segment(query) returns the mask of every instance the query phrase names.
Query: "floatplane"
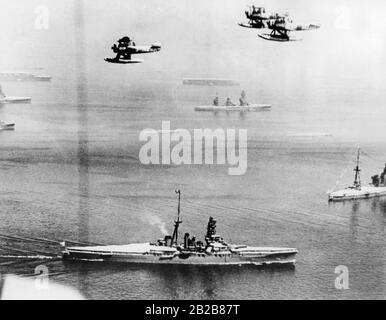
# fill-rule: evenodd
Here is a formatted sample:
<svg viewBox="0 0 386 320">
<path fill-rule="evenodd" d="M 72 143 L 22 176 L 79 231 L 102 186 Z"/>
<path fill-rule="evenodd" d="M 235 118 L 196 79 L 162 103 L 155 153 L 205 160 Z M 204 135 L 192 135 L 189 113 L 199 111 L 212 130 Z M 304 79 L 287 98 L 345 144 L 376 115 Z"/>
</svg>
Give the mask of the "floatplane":
<svg viewBox="0 0 386 320">
<path fill-rule="evenodd" d="M 263 7 L 250 6 L 248 10 L 244 12 L 248 20 L 246 23 L 239 23 L 240 26 L 248 28 L 259 29 L 267 29 L 272 31 L 270 33 L 258 34 L 259 37 L 266 40 L 284 42 L 301 40 L 301 38 L 289 35 L 290 32 L 299 31 L 303 31 L 314 30 L 320 28 L 320 24 L 307 24 L 303 25 L 294 23 L 292 19 L 290 18 L 289 13 L 280 14 L 278 13 L 270 14 L 266 13 L 265 8 Z"/>
<path fill-rule="evenodd" d="M 105 61 L 111 63 L 126 64 L 141 63 L 145 61 L 142 59 L 138 59 L 132 58 L 132 55 L 140 54 L 151 53 L 157 52 L 161 50 L 161 43 L 156 42 L 151 45 L 136 45 L 134 41 L 129 37 L 125 36 L 117 41 L 119 44 L 114 44 L 111 48 L 114 53 L 116 53 L 116 57 L 112 58 L 106 58 Z"/>
</svg>

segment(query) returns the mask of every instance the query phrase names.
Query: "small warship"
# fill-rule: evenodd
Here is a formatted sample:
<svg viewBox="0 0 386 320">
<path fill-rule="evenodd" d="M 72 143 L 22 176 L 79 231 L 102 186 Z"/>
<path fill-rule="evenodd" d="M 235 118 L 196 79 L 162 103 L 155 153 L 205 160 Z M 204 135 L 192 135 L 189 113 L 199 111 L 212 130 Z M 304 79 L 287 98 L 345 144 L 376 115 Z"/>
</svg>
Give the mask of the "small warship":
<svg viewBox="0 0 386 320">
<path fill-rule="evenodd" d="M 182 81 L 183 85 L 188 85 L 209 86 L 237 86 L 240 84 L 239 83 L 233 80 L 229 79 L 207 78 L 184 78 Z"/>
<path fill-rule="evenodd" d="M 182 244 L 178 242 L 179 236 L 179 227 L 182 222 L 180 218 L 180 200 L 181 194 L 179 190 L 175 190 L 178 195 L 178 211 L 176 220 L 174 222 L 174 230 L 172 235 L 167 235 L 154 243 L 143 243 L 123 245 L 92 246 L 78 247 L 65 247 L 62 255 L 63 259 L 68 260 L 103 261 L 116 262 L 141 263 L 164 264 L 184 264 L 207 265 L 239 265 L 250 264 L 257 265 L 295 263 L 295 256 L 298 251 L 294 248 L 262 247 L 253 247 L 245 245 L 235 245 L 226 243 L 222 237 L 216 233 L 216 220 L 212 217 L 209 218 L 205 239 L 205 241 L 196 240 L 196 237 L 190 237 L 189 233 L 185 233 Z"/>
<path fill-rule="evenodd" d="M 361 169 L 359 168 L 360 154 L 360 150 L 358 150 L 357 156 L 356 167 L 354 168 L 355 176 L 353 184 L 347 188 L 329 193 L 329 201 L 340 201 L 347 200 L 364 199 L 377 197 L 386 196 L 386 164 L 383 171 L 380 175 L 376 175 L 372 176 L 372 182 L 366 186 L 362 186 L 360 175 Z"/>
<path fill-rule="evenodd" d="M 7 130 L 14 130 L 15 128 L 15 124 L 13 123 L 8 123 L 1 121 L 0 122 L 0 131 Z"/>
<path fill-rule="evenodd" d="M 29 103 L 31 102 L 31 98 L 29 97 L 12 97 L 6 96 L 2 89 L 1 85 L 0 88 L 0 104 L 17 103 Z"/>
<path fill-rule="evenodd" d="M 0 81 L 49 81 L 51 80 L 51 76 L 45 75 L 36 75 L 31 73 L 25 72 L 0 72 Z"/>
</svg>

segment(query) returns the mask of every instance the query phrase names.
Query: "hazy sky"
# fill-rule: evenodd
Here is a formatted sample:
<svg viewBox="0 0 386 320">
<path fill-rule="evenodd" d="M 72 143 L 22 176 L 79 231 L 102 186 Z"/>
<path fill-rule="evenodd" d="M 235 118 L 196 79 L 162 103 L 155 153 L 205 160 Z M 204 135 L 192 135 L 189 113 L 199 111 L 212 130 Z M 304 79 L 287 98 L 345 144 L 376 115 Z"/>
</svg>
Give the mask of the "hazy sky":
<svg viewBox="0 0 386 320">
<path fill-rule="evenodd" d="M 264 4 L 268 11 L 289 11 L 296 23 L 319 22 L 323 27 L 316 31 L 298 33 L 304 40 L 296 43 L 282 43 L 268 42 L 258 38 L 255 31 L 238 27 L 237 23 L 244 20 L 244 11 L 251 0 L 200 0 L 196 1 L 178 0 L 111 0 L 85 0 L 84 4 L 86 57 L 90 78 L 98 78 L 104 65 L 104 58 L 112 55 L 110 48 L 113 42 L 123 35 L 131 35 L 137 43 L 149 44 L 155 41 L 161 42 L 164 48 L 159 54 L 143 56 L 146 61 L 140 72 L 159 72 L 177 76 L 201 75 L 224 76 L 231 74 L 258 80 L 263 75 L 269 75 L 277 81 L 292 81 L 288 75 L 294 73 L 311 81 L 343 79 L 360 82 L 365 86 L 383 87 L 386 79 L 385 73 L 386 5 L 384 1 L 334 0 L 326 1 L 292 0 L 270 1 Z M 0 35 L 1 51 L 0 68 L 4 70 L 31 67 L 42 67 L 52 74 L 71 72 L 74 61 L 75 44 L 74 15 L 74 1 L 40 0 L 1 0 Z M 40 4 L 49 9 L 49 30 L 35 29 L 36 9 Z"/>
</svg>

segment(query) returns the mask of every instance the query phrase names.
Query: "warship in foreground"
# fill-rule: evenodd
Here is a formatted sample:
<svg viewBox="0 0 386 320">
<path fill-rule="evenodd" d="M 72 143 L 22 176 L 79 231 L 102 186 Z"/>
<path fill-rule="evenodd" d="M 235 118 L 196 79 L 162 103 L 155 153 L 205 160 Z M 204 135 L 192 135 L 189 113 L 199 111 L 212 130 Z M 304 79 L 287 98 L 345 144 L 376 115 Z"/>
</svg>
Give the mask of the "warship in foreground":
<svg viewBox="0 0 386 320">
<path fill-rule="evenodd" d="M 383 171 L 380 175 L 376 175 L 372 176 L 372 183 L 366 186 L 362 186 L 360 175 L 361 170 L 359 167 L 360 154 L 360 150 L 358 150 L 356 167 L 354 168 L 355 176 L 353 184 L 347 188 L 329 193 L 329 201 L 339 201 L 361 199 L 373 198 L 377 197 L 386 196 L 386 164 Z"/>
<path fill-rule="evenodd" d="M 177 218 L 174 222 L 174 230 L 172 236 L 166 236 L 155 243 L 145 243 L 122 245 L 98 246 L 74 247 L 65 247 L 63 254 L 63 259 L 68 260 L 76 260 L 122 262 L 135 263 L 170 264 L 218 265 L 239 265 L 250 264 L 257 265 L 295 263 L 295 256 L 298 251 L 294 248 L 262 247 L 252 247 L 245 245 L 234 245 L 226 243 L 222 237 L 216 234 L 216 220 L 210 217 L 205 238 L 205 242 L 196 240 L 195 237 L 190 238 L 189 234 L 185 232 L 183 243 L 178 243 L 178 230 L 179 226 L 182 222 L 180 219 L 180 191 L 177 189 L 178 197 L 178 211 Z"/>
</svg>

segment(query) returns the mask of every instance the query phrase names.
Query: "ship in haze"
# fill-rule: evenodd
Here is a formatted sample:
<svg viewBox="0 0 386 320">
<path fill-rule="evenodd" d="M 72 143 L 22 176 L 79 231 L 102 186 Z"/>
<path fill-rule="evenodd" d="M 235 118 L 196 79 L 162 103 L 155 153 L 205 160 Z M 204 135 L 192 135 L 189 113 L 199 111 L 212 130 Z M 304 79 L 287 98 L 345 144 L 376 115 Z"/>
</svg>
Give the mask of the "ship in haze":
<svg viewBox="0 0 386 320">
<path fill-rule="evenodd" d="M 141 263 L 164 264 L 183 264 L 206 265 L 242 265 L 247 264 L 258 265 L 295 263 L 295 256 L 299 250 L 292 248 L 268 247 L 253 247 L 245 245 L 240 245 L 228 244 L 221 236 L 216 234 L 216 220 L 210 217 L 207 227 L 205 241 L 196 240 L 196 237 L 190 237 L 189 233 L 185 233 L 182 244 L 178 242 L 180 219 L 180 197 L 181 193 L 177 189 L 178 199 L 178 211 L 176 220 L 174 222 L 174 230 L 172 236 L 168 235 L 154 243 L 145 243 L 122 245 L 92 246 L 78 247 L 65 247 L 62 255 L 64 260 L 78 260 Z"/>
<path fill-rule="evenodd" d="M 240 84 L 239 83 L 233 80 L 229 79 L 225 79 L 205 78 L 184 78 L 182 81 L 183 85 L 188 85 L 209 86 L 237 86 Z"/>
<path fill-rule="evenodd" d="M 37 75 L 27 72 L 0 72 L 0 81 L 49 81 L 51 80 L 51 76 L 45 75 Z"/>
<path fill-rule="evenodd" d="M 29 97 L 14 97 L 6 96 L 2 89 L 1 85 L 0 87 L 0 105 L 4 104 L 15 103 L 29 103 L 31 102 L 31 98 Z"/>
<path fill-rule="evenodd" d="M 14 130 L 15 128 L 15 124 L 13 123 L 8 123 L 1 121 L 0 122 L 0 131 L 10 130 Z"/>
<path fill-rule="evenodd" d="M 360 175 L 361 169 L 359 168 L 360 156 L 361 151 L 358 149 L 356 167 L 354 168 L 355 176 L 353 184 L 347 188 L 329 193 L 329 201 L 339 201 L 361 199 L 373 198 L 377 197 L 386 196 L 386 164 L 383 172 L 379 175 L 373 175 L 371 184 L 364 186 L 362 185 Z"/>
</svg>

